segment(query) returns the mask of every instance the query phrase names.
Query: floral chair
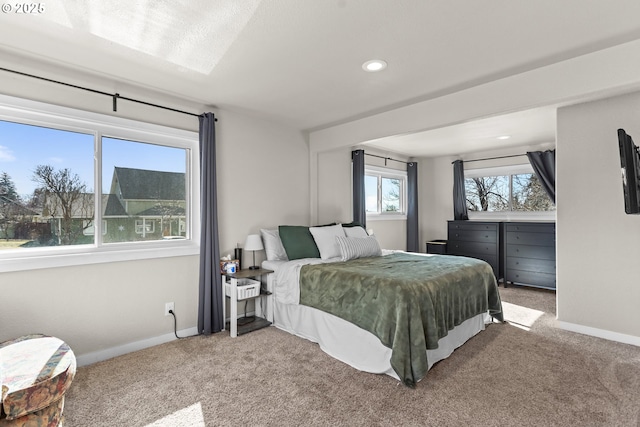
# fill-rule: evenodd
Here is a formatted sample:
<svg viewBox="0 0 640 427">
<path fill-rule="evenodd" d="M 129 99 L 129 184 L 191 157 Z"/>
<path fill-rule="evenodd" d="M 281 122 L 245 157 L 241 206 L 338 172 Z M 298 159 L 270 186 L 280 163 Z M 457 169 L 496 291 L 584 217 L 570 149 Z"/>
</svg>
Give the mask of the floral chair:
<svg viewBox="0 0 640 427">
<path fill-rule="evenodd" d="M 69 388 L 76 372 L 76 360 L 73 352 L 66 343 L 57 338 L 39 334 L 35 334 L 0 343 L 0 380 L 1 390 L 0 427 L 48 427 L 61 426 L 64 401 L 64 395 Z"/>
</svg>

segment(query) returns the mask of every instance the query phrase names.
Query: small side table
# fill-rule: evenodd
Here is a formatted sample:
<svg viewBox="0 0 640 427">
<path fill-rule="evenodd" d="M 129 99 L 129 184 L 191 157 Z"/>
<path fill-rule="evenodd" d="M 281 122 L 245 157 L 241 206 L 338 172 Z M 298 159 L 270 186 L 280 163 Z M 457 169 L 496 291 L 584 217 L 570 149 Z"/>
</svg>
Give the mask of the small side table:
<svg viewBox="0 0 640 427">
<path fill-rule="evenodd" d="M 240 334 L 249 332 L 266 327 L 272 324 L 264 318 L 256 316 L 254 321 L 241 330 L 238 329 L 238 314 L 237 310 L 238 296 L 238 279 L 257 279 L 262 282 L 262 276 L 273 272 L 273 270 L 258 268 L 260 269 L 246 269 L 240 270 L 235 273 L 221 273 L 222 279 L 223 311 L 223 319 L 226 319 L 226 297 L 230 298 L 230 336 L 235 338 Z M 261 298 L 269 295 L 263 293 L 262 286 L 261 282 L 260 291 L 257 295 L 244 299 L 250 299 Z M 229 287 L 226 286 L 226 278 L 229 278 Z"/>
<path fill-rule="evenodd" d="M 436 239 L 431 241 L 426 242 L 426 253 L 431 254 L 443 254 L 441 255 L 447 254 L 447 240 Z"/>
</svg>

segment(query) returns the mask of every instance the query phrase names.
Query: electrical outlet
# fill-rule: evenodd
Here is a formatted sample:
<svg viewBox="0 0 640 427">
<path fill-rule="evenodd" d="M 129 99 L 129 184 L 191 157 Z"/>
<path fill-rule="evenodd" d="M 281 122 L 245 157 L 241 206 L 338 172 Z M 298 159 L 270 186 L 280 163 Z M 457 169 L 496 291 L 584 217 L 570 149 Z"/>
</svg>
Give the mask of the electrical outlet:
<svg viewBox="0 0 640 427">
<path fill-rule="evenodd" d="M 175 312 L 174 309 L 174 302 L 167 302 L 169 303 L 165 303 L 165 311 L 164 309 L 165 316 L 168 316 L 172 314 L 168 312 L 170 311 L 170 310 Z"/>
</svg>

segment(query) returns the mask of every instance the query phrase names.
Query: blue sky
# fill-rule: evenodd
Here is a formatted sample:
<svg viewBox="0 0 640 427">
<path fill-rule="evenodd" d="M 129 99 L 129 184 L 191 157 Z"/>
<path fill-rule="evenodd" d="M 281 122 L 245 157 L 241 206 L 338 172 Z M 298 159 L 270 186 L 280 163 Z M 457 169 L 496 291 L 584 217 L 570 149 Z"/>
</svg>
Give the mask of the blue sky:
<svg viewBox="0 0 640 427">
<path fill-rule="evenodd" d="M 88 190 L 94 190 L 94 136 L 92 135 L 0 121 L 0 174 L 4 172 L 8 173 L 20 195 L 31 195 L 38 184 L 32 180 L 33 172 L 38 165 L 50 165 L 57 170 L 67 168 L 79 176 L 86 185 Z M 186 168 L 185 150 L 149 144 L 133 142 L 104 137 L 103 142 L 103 192 L 108 192 L 110 185 L 114 166 L 184 173 Z"/>
</svg>

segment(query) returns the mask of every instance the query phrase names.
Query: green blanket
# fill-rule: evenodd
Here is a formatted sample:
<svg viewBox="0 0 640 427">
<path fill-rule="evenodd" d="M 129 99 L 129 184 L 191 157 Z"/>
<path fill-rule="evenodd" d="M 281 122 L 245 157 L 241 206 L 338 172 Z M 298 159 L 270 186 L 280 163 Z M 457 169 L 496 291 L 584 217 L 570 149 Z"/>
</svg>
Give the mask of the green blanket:
<svg viewBox="0 0 640 427">
<path fill-rule="evenodd" d="M 391 365 L 405 385 L 413 388 L 416 382 L 426 375 L 428 368 L 426 349 L 437 349 L 439 339 L 446 336 L 450 330 L 470 318 L 487 311 L 498 320 L 503 321 L 501 302 L 494 274 L 490 266 L 483 261 L 470 258 L 443 255 L 427 256 L 405 253 L 394 253 L 387 256 L 357 259 L 351 261 L 325 264 L 304 265 L 300 272 L 300 303 L 330 313 L 348 321 L 376 335 L 384 345 L 392 349 Z"/>
</svg>

